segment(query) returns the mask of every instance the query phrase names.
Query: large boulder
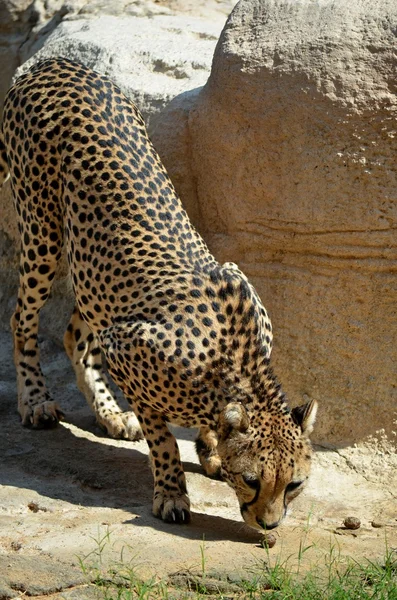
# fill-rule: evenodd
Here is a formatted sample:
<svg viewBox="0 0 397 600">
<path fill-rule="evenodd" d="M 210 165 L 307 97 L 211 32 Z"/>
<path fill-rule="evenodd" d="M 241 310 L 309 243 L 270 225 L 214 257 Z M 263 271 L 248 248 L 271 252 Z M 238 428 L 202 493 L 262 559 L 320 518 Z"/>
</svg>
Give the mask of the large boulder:
<svg viewBox="0 0 397 600">
<path fill-rule="evenodd" d="M 80 37 L 80 51 L 77 58 L 93 60 L 92 54 L 97 51 L 99 67 L 101 58 L 105 58 L 104 64 L 107 68 L 105 52 L 116 58 L 115 63 L 110 69 L 110 73 L 116 72 L 120 63 L 122 72 L 134 73 L 133 59 L 150 66 L 151 58 L 166 46 L 165 55 L 161 55 L 156 66 L 159 72 L 165 69 L 170 82 L 174 76 L 180 79 L 190 78 L 185 72 L 194 52 L 193 69 L 198 69 L 209 60 L 205 47 L 211 47 L 210 56 L 211 61 L 213 48 L 226 18 L 234 5 L 236 0 L 206 0 L 198 4 L 195 0 L 0 0 L 0 108 L 17 67 L 26 61 L 47 44 L 48 39 L 61 23 L 73 20 L 80 21 L 87 32 L 86 39 Z M 67 44 L 63 45 L 69 33 L 68 28 L 61 27 L 55 35 L 55 39 L 64 38 L 60 44 L 51 39 L 52 51 L 67 52 Z M 94 21 L 99 17 L 110 17 L 109 28 L 103 20 L 100 27 L 91 29 L 87 21 Z M 175 49 L 179 44 L 178 57 L 180 64 L 175 64 Z M 79 30 L 78 26 L 69 31 L 73 37 Z M 169 29 L 167 41 L 163 37 L 164 29 Z M 96 32 L 97 37 L 92 40 L 89 33 Z M 188 89 L 182 82 L 179 86 L 180 90 Z M 161 23 L 161 17 L 169 17 L 167 26 L 166 20 Z M 173 22 L 173 17 L 182 17 L 180 21 Z M 167 49 L 169 43 L 171 52 L 169 60 Z M 137 71 L 135 75 L 140 76 L 143 71 Z M 153 25 L 148 30 L 146 23 Z M 140 20 L 130 22 L 131 18 Z M 119 21 L 112 21 L 115 16 Z M 103 40 L 106 50 L 101 44 Z"/>
<path fill-rule="evenodd" d="M 275 331 L 274 364 L 293 404 L 314 396 L 321 401 L 317 441 L 344 444 L 362 439 L 382 428 L 391 434 L 396 407 L 396 321 L 395 317 L 396 213 L 395 119 L 396 111 L 394 50 L 397 9 L 394 0 L 363 0 L 355 6 L 345 0 L 299 1 L 241 0 L 230 17 L 218 43 L 210 79 L 204 89 L 215 41 L 232 0 L 214 0 L 199 4 L 191 0 L 67 0 L 33 0 L 0 0 L 0 23 L 18 53 L 7 76 L 17 63 L 27 61 L 21 71 L 40 58 L 65 53 L 112 77 L 139 105 L 149 122 L 152 137 L 193 220 L 220 261 L 235 260 L 252 279 L 271 314 Z M 0 196 L 0 326 L 5 326 L 14 305 L 17 277 L 17 233 L 8 190 Z M 44 321 L 59 338 L 72 302 L 64 276 L 55 285 L 56 304 L 47 305 Z M 202 17 L 211 5 L 211 21 L 192 17 L 199 7 Z M 176 4 L 181 14 L 173 15 Z"/>
<path fill-rule="evenodd" d="M 81 11 L 68 13 L 51 33 L 42 33 L 25 43 L 21 50 L 22 66 L 16 71 L 17 76 L 26 71 L 35 62 L 52 56 L 64 56 L 81 62 L 93 69 L 110 77 L 124 92 L 127 96 L 134 100 L 147 120 L 177 95 L 205 84 L 209 74 L 214 50 L 224 19 L 209 21 L 187 15 L 151 14 L 150 18 L 126 14 L 119 14 L 117 7 L 116 14 L 105 14 L 100 2 L 90 2 Z M 99 13 L 93 9 L 100 3 Z"/>
<path fill-rule="evenodd" d="M 43 40 L 67 14 L 78 10 L 85 0 L 70 0 L 66 3 L 62 0 L 0 0 L 0 108 L 2 107 L 4 98 L 16 69 L 21 63 L 32 45 L 37 43 L 39 39 Z"/>
<path fill-rule="evenodd" d="M 26 40 L 30 27 L 29 20 L 30 16 L 30 12 L 29 8 L 30 0 L 22 0 L 18 3 L 8 0 L 0 0 L 0 71 L 1 75 L 0 80 L 0 106 L 2 106 L 2 102 L 10 83 L 13 74 L 19 63 L 18 56 L 19 48 Z"/>
<path fill-rule="evenodd" d="M 235 260 L 255 284 L 272 317 L 275 333 L 274 361 L 285 389 L 294 402 L 316 397 L 322 403 L 316 435 L 319 442 L 351 443 L 384 428 L 389 434 L 396 429 L 397 385 L 397 326 L 396 309 L 397 287 L 397 164 L 396 30 L 397 5 L 394 0 L 363 0 L 356 3 L 345 0 L 240 0 L 227 22 L 216 49 L 211 76 L 190 115 L 189 124 L 200 229 L 219 260 Z"/>
</svg>

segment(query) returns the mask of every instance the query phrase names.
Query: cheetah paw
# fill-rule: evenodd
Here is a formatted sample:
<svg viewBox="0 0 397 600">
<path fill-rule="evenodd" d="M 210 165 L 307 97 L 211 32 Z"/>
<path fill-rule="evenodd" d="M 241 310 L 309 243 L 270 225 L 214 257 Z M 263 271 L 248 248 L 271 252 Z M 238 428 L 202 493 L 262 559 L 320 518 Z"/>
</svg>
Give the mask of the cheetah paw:
<svg viewBox="0 0 397 600">
<path fill-rule="evenodd" d="M 23 426 L 37 429 L 50 428 L 56 426 L 60 420 L 64 419 L 64 414 L 61 410 L 56 402 L 51 400 L 47 400 L 39 404 L 24 407 L 24 409 L 21 413 L 22 422 Z"/>
<path fill-rule="evenodd" d="M 143 439 L 143 435 L 136 415 L 131 411 L 128 412 L 111 414 L 100 420 L 98 418 L 98 422 L 102 429 L 104 429 L 109 436 L 114 439 L 124 439 L 132 441 L 137 441 Z"/>
<path fill-rule="evenodd" d="M 170 497 L 163 494 L 159 494 L 155 496 L 153 507 L 153 515 L 168 523 L 187 524 L 189 523 L 191 518 L 190 509 L 190 502 L 187 495 L 183 495 L 175 497 Z"/>
<path fill-rule="evenodd" d="M 214 455 L 207 456 L 199 455 L 199 459 L 205 473 L 209 477 L 213 479 L 220 480 L 222 479 L 222 463 L 220 458 L 218 454 Z"/>
</svg>

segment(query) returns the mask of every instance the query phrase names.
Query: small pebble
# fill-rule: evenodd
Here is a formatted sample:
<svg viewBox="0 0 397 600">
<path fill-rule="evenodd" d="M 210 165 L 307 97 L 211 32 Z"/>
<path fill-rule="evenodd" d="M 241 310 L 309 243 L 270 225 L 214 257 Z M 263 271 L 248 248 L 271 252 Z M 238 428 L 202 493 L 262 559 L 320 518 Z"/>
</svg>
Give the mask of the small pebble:
<svg viewBox="0 0 397 600">
<path fill-rule="evenodd" d="M 22 548 L 22 544 L 21 543 L 16 541 L 12 541 L 11 544 L 12 551 L 13 550 L 17 552 Z"/>
<path fill-rule="evenodd" d="M 371 523 L 371 526 L 374 528 L 380 528 L 384 526 L 382 522 L 375 520 L 374 519 Z"/>
<path fill-rule="evenodd" d="M 351 530 L 355 530 L 360 528 L 361 524 L 360 520 L 356 517 L 351 516 L 344 519 L 343 524 L 346 528 Z"/>
<path fill-rule="evenodd" d="M 263 548 L 271 548 L 275 546 L 277 539 L 275 535 L 273 534 L 267 534 L 262 537 L 260 543 Z"/>
<path fill-rule="evenodd" d="M 37 503 L 32 501 L 33 502 L 29 502 L 28 505 L 29 510 L 30 510 L 35 513 L 37 513 L 39 511 L 39 507 Z"/>
<path fill-rule="evenodd" d="M 49 510 L 33 501 L 32 501 L 28 503 L 28 507 L 32 512 L 36 513 L 39 511 L 47 512 Z"/>
</svg>

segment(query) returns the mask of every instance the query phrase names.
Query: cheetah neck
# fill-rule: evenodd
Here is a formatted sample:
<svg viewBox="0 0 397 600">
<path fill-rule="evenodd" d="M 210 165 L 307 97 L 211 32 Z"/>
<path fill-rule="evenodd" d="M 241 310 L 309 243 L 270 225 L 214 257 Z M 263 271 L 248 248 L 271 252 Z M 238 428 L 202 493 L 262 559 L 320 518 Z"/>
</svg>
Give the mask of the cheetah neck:
<svg viewBox="0 0 397 600">
<path fill-rule="evenodd" d="M 211 372 L 207 372 L 201 381 L 192 381 L 192 391 L 197 401 L 200 397 L 210 401 L 212 419 L 217 422 L 220 414 L 227 404 L 234 402 L 238 402 L 242 404 L 249 414 L 285 414 L 290 412 L 285 395 L 267 360 L 262 369 L 257 369 L 254 376 L 249 377 L 245 375 L 238 376 L 236 366 L 233 361 L 223 358 Z"/>
</svg>

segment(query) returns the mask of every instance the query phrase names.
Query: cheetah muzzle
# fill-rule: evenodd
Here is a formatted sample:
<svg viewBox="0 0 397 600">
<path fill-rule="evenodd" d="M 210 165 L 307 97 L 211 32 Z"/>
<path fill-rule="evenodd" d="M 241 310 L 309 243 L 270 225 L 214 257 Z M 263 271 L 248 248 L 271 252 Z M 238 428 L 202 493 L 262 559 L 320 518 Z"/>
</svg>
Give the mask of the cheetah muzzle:
<svg viewBox="0 0 397 600">
<path fill-rule="evenodd" d="M 316 415 L 316 402 L 290 410 L 269 365 L 272 340 L 271 322 L 252 285 L 234 263 L 219 265 L 193 227 L 148 136 L 140 112 L 111 81 L 81 65 L 61 58 L 45 60 L 18 79 L 6 97 L 0 145 L 0 180 L 10 174 L 21 238 L 20 283 L 15 312 L 11 320 L 14 339 L 14 358 L 17 371 L 18 409 L 24 426 L 47 427 L 62 419 L 62 411 L 48 392 L 40 366 L 37 341 L 39 312 L 48 297 L 58 262 L 65 242 L 76 303 L 64 340 L 66 351 L 73 365 L 79 387 L 92 408 L 101 427 L 114 437 L 135 440 L 143 435 L 148 443 L 154 480 L 153 514 L 169 522 L 189 522 L 190 504 L 176 440 L 167 427 L 168 422 L 200 429 L 196 444 L 200 461 L 208 476 L 224 478 L 236 491 L 244 521 L 256 528 L 274 528 L 284 516 L 288 503 L 300 493 L 309 475 L 311 452 L 309 438 Z M 123 413 L 112 394 L 102 362 L 104 355 L 109 372 L 131 405 L 132 411 Z"/>
</svg>

